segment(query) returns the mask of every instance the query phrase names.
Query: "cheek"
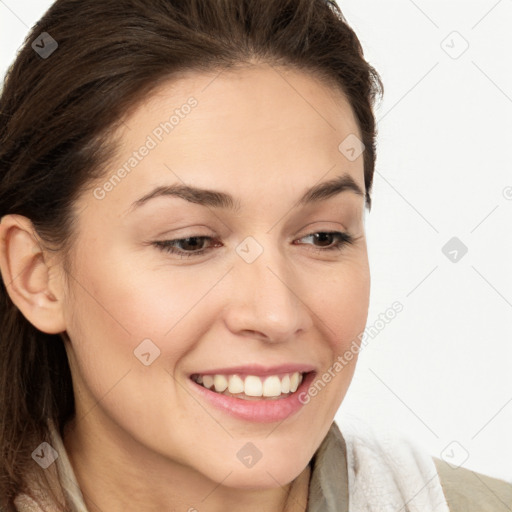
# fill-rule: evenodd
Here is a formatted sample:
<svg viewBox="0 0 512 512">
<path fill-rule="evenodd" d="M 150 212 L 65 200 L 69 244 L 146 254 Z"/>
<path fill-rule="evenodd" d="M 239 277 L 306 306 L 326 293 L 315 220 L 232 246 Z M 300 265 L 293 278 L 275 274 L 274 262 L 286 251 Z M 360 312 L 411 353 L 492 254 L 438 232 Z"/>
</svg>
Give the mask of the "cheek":
<svg viewBox="0 0 512 512">
<path fill-rule="evenodd" d="M 322 286 L 317 285 L 315 294 L 312 299 L 315 313 L 320 319 L 319 324 L 325 335 L 330 341 L 331 347 L 336 356 L 342 353 L 351 345 L 354 340 L 360 343 L 359 336 L 364 330 L 367 320 L 370 295 L 370 276 L 368 267 L 363 260 L 350 262 L 330 274 Z"/>
<path fill-rule="evenodd" d="M 318 421 L 318 429 L 330 423 L 344 398 L 352 380 L 355 370 L 361 343 L 361 336 L 366 326 L 369 303 L 370 289 L 370 273 L 365 258 L 351 260 L 331 274 L 330 278 L 324 281 L 325 286 L 318 288 L 314 310 L 318 317 L 317 324 L 329 346 L 328 356 L 310 388 L 310 397 L 317 409 Z M 319 400 L 324 404 L 320 405 Z"/>
<path fill-rule="evenodd" d="M 219 280 L 218 272 L 203 273 L 199 276 L 191 270 L 178 272 L 168 268 L 148 269 L 134 258 L 131 263 L 118 259 L 110 255 L 97 262 L 92 258 L 81 265 L 77 280 L 81 285 L 76 284 L 68 318 L 68 333 L 73 343 L 73 356 L 78 387 L 87 389 L 83 396 L 91 401 L 90 406 L 105 395 L 119 397 L 118 404 L 114 402 L 109 406 L 112 413 L 126 419 L 133 412 L 120 408 L 120 404 L 134 404 L 135 397 L 153 396 L 155 389 L 159 389 L 166 402 L 177 404 L 179 389 L 174 385 L 172 376 L 179 365 L 204 337 L 217 319 L 215 304 L 219 301 L 208 293 Z M 151 410 L 154 401 L 144 400 L 133 411 L 147 410 L 147 417 L 159 417 L 159 409 Z M 145 420 L 135 412 L 131 422 L 138 425 Z"/>
<path fill-rule="evenodd" d="M 162 272 L 133 272 L 125 265 L 94 264 L 92 258 L 90 264 L 81 266 L 73 293 L 73 302 L 68 313 L 68 333 L 72 341 L 72 353 L 70 357 L 74 382 L 80 401 L 77 405 L 83 414 L 99 405 L 97 412 L 101 411 L 125 427 L 136 437 L 147 431 L 157 451 L 173 442 L 172 437 L 160 437 L 171 430 L 173 422 L 182 421 L 185 414 L 179 400 L 179 390 L 174 383 L 172 375 L 175 366 L 191 349 L 195 340 L 201 339 L 197 321 L 192 316 L 193 307 L 205 292 L 206 283 L 197 283 L 195 289 L 184 287 L 185 293 L 180 295 L 176 280 L 162 280 Z M 145 346 L 144 353 L 149 352 L 150 364 L 145 366 L 139 346 Z M 162 404 L 166 404 L 173 412 L 172 417 L 164 412 Z M 155 418 L 160 418 L 161 423 L 155 422 Z"/>
<path fill-rule="evenodd" d="M 354 261 L 331 273 L 329 278 L 322 281 L 316 280 L 316 294 L 309 294 L 317 326 L 329 348 L 322 360 L 323 364 L 303 399 L 307 402 L 310 409 L 307 427 L 308 433 L 316 433 L 315 444 L 320 443 L 345 397 L 355 372 L 361 339 L 367 320 L 370 290 L 370 279 L 369 270 L 362 260 Z M 323 282 L 324 286 L 318 286 Z"/>
<path fill-rule="evenodd" d="M 84 285 L 76 287 L 74 301 L 77 305 L 84 328 L 97 337 L 106 337 L 108 332 L 110 342 L 134 347 L 146 338 L 162 342 L 185 324 L 190 323 L 189 319 L 203 297 L 219 278 L 212 275 L 210 279 L 203 274 L 199 280 L 192 270 L 178 272 L 163 268 L 155 269 L 146 268 L 148 263 L 139 258 L 116 258 L 114 254 L 106 255 L 99 263 L 84 264 L 77 279 Z"/>
</svg>

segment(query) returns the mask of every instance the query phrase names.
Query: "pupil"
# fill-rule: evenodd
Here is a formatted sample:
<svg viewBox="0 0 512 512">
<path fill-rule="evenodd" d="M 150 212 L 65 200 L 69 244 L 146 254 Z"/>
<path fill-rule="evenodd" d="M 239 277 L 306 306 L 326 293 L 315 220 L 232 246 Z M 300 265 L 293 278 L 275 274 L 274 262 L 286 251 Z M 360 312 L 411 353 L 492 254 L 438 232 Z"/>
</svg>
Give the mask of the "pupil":
<svg viewBox="0 0 512 512">
<path fill-rule="evenodd" d="M 198 245 L 200 246 L 200 243 L 190 243 L 190 241 L 196 241 L 196 242 L 200 240 L 199 237 L 189 237 L 191 238 L 187 238 L 184 240 L 185 250 L 187 247 L 185 246 L 190 246 L 187 248 L 195 249 L 199 246 Z"/>
<path fill-rule="evenodd" d="M 323 245 L 330 245 L 331 241 L 330 241 L 329 237 L 332 237 L 332 234 L 328 233 L 317 233 L 316 235 L 317 241 L 320 239 L 324 239 L 323 240 L 323 241 L 327 241 L 327 243 Z M 327 237 L 327 240 L 325 240 L 325 237 Z"/>
</svg>

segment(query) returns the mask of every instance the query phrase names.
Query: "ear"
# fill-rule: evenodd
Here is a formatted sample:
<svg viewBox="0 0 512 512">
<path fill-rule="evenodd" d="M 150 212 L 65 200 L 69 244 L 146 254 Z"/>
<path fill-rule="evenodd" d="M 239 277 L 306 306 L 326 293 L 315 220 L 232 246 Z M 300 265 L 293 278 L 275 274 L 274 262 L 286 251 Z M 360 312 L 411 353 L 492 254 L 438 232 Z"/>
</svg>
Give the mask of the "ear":
<svg viewBox="0 0 512 512">
<path fill-rule="evenodd" d="M 11 299 L 28 321 L 38 329 L 49 334 L 55 334 L 65 331 L 64 313 L 62 309 L 64 303 L 63 298 L 63 272 L 59 265 L 51 265 L 51 255 L 42 248 L 31 221 L 25 216 L 10 214 L 2 217 L 0 224 L 0 271 L 8 293 Z"/>
</svg>

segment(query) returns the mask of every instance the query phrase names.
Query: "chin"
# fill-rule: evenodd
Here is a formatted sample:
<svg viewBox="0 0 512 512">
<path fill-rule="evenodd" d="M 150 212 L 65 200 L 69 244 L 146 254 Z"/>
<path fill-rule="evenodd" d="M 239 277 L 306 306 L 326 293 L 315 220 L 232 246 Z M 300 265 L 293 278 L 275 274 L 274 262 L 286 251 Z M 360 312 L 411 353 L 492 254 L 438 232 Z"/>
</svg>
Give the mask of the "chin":
<svg viewBox="0 0 512 512">
<path fill-rule="evenodd" d="M 264 490 L 277 488 L 287 485 L 300 475 L 307 465 L 308 461 L 300 461 L 295 459 L 291 459 L 284 454 L 280 461 L 268 461 L 265 464 L 262 459 L 252 466 L 247 468 L 241 467 L 235 468 L 226 480 L 224 484 L 230 487 L 245 490 Z M 226 470 L 224 474 L 228 474 L 230 470 Z M 218 472 L 215 478 L 218 479 Z"/>
</svg>

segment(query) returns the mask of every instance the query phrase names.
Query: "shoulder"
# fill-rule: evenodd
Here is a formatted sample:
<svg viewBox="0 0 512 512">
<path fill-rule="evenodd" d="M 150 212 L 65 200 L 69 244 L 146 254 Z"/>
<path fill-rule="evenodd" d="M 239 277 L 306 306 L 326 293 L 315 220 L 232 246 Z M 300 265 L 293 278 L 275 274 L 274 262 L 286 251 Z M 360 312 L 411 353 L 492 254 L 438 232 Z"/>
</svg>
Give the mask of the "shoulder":
<svg viewBox="0 0 512 512">
<path fill-rule="evenodd" d="M 454 468 L 440 458 L 432 457 L 438 473 L 441 485 L 451 512 L 510 512 L 512 508 L 512 483 L 485 475 L 462 467 Z"/>
</svg>

